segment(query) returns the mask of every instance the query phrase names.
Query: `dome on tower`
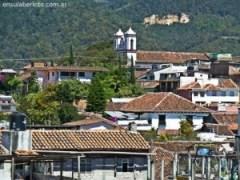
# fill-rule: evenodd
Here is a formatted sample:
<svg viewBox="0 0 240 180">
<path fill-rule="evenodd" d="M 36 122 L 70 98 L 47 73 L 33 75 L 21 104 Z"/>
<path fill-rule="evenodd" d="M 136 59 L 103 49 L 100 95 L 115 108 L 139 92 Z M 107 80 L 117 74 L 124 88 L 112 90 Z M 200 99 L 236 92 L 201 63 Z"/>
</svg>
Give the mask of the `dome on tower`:
<svg viewBox="0 0 240 180">
<path fill-rule="evenodd" d="M 118 31 L 118 32 L 115 33 L 115 36 L 124 36 L 124 34 L 120 28 Z"/>
<path fill-rule="evenodd" d="M 126 33 L 125 31 L 126 36 L 127 35 L 136 35 L 136 32 L 132 30 L 131 26 Z"/>
</svg>

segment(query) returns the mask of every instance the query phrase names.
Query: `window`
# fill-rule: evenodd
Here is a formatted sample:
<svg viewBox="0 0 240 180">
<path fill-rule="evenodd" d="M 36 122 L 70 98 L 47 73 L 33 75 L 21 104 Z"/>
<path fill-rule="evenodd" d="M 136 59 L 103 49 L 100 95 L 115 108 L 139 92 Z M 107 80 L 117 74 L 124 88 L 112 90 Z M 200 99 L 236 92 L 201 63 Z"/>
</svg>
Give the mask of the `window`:
<svg viewBox="0 0 240 180">
<path fill-rule="evenodd" d="M 61 72 L 60 75 L 63 76 L 75 76 L 75 72 Z"/>
<path fill-rule="evenodd" d="M 2 110 L 5 111 L 9 111 L 11 108 L 11 106 L 9 105 L 2 105 Z"/>
<path fill-rule="evenodd" d="M 85 72 L 79 72 L 79 77 L 85 77 Z"/>
<path fill-rule="evenodd" d="M 216 91 L 212 91 L 212 96 L 217 96 L 217 92 Z"/>
<path fill-rule="evenodd" d="M 226 91 L 221 91 L 220 95 L 222 96 L 226 96 Z"/>
<path fill-rule="evenodd" d="M 193 127 L 193 116 L 191 115 L 186 115 L 186 121 L 188 121 Z"/>
<path fill-rule="evenodd" d="M 0 169 L 4 169 L 4 162 L 0 162 Z"/>
<path fill-rule="evenodd" d="M 159 115 L 159 126 L 166 126 L 166 119 L 165 115 Z"/>
<path fill-rule="evenodd" d="M 117 171 L 120 172 L 133 172 L 134 166 L 133 160 L 131 159 L 119 159 L 118 162 L 117 167 Z"/>
<path fill-rule="evenodd" d="M 134 48 L 134 40 L 132 38 L 130 41 L 130 49 L 133 50 Z"/>
<path fill-rule="evenodd" d="M 234 96 L 235 95 L 234 91 L 230 91 L 229 94 L 230 96 Z"/>
<path fill-rule="evenodd" d="M 205 96 L 205 92 L 200 92 L 200 96 L 203 97 Z"/>
<path fill-rule="evenodd" d="M 193 92 L 194 96 L 198 96 L 198 92 Z"/>
<path fill-rule="evenodd" d="M 91 171 L 91 163 L 90 159 L 81 159 L 80 166 L 80 171 L 83 172 L 87 172 Z"/>
<path fill-rule="evenodd" d="M 56 73 L 52 72 L 52 76 L 56 75 L 54 74 Z"/>
</svg>

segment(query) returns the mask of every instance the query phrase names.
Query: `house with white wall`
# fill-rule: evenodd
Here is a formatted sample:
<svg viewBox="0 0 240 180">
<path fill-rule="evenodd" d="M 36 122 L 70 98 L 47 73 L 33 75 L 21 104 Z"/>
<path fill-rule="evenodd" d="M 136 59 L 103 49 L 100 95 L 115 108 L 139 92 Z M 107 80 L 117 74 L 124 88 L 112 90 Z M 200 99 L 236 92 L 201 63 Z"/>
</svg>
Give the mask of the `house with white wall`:
<svg viewBox="0 0 240 180">
<path fill-rule="evenodd" d="M 0 95 L 0 112 L 15 112 L 16 110 L 16 104 L 12 96 L 6 95 Z"/>
<path fill-rule="evenodd" d="M 11 172 L 15 179 L 32 179 L 36 180 L 63 179 L 73 179 L 96 180 L 102 179 L 111 180 L 121 180 L 125 179 L 132 180 L 154 180 L 151 158 L 150 147 L 147 141 L 137 132 L 122 130 L 65 130 L 28 130 L 19 132 L 2 131 L 2 143 L 8 150 L 12 149 L 14 156 L 8 156 L 10 168 L 4 170 L 7 176 L 0 176 L 6 180 L 11 180 Z M 19 163 L 21 166 L 21 171 L 17 168 Z M 11 142 L 11 137 L 13 137 Z M 2 175 L 0 170 L 0 175 Z"/>
<path fill-rule="evenodd" d="M 122 106 L 121 109 L 122 112 L 133 113 L 138 117 L 135 119 L 119 119 L 118 124 L 123 126 L 128 124 L 131 122 L 136 122 L 138 130 L 151 130 L 152 128 L 159 131 L 161 134 L 161 131 L 170 131 L 174 130 L 175 131 L 179 130 L 180 126 L 180 122 L 183 120 L 189 120 L 193 122 L 194 128 L 196 130 L 202 127 L 204 119 L 208 117 L 211 110 L 208 109 L 195 104 L 188 100 L 182 97 L 170 92 L 162 92 L 158 93 L 148 93 L 142 96 L 138 97 Z"/>
<path fill-rule="evenodd" d="M 205 104 L 209 105 L 213 103 L 220 104 L 218 103 L 225 104 L 237 104 L 239 101 L 239 88 L 237 84 L 230 79 L 214 78 L 209 78 L 208 74 L 202 73 L 195 73 L 194 76 L 185 77 L 181 77 L 180 80 L 180 87 L 178 90 L 178 94 L 190 100 L 194 103 L 201 104 Z"/>
<path fill-rule="evenodd" d="M 48 84 L 60 82 L 64 80 L 76 79 L 77 80 L 84 83 L 90 83 L 96 74 L 97 73 L 102 72 L 106 72 L 107 70 L 106 68 L 100 67 L 94 67 L 74 66 L 57 66 L 53 64 L 43 63 L 38 63 L 36 62 L 24 67 L 23 73 L 20 75 L 23 76 L 28 73 L 35 72 L 35 73 L 40 84 L 41 85 L 43 86 Z"/>
</svg>

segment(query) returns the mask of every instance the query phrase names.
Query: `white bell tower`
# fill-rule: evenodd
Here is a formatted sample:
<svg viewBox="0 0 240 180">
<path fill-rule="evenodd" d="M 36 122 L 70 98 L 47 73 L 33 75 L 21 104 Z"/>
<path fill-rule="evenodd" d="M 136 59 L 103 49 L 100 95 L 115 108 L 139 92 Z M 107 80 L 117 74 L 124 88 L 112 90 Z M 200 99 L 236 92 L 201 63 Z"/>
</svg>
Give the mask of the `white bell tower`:
<svg viewBox="0 0 240 180">
<path fill-rule="evenodd" d="M 117 33 L 116 31 L 115 35 L 114 33 L 115 38 L 114 47 L 116 51 L 121 52 L 125 51 L 125 39 L 124 34 L 120 28 Z"/>
<path fill-rule="evenodd" d="M 136 44 L 136 32 L 133 31 L 131 27 L 130 27 L 126 33 L 125 31 L 125 39 L 126 53 L 128 60 L 128 65 L 131 65 L 131 59 L 133 59 L 133 62 L 135 66 L 136 58 L 137 49 Z"/>
</svg>

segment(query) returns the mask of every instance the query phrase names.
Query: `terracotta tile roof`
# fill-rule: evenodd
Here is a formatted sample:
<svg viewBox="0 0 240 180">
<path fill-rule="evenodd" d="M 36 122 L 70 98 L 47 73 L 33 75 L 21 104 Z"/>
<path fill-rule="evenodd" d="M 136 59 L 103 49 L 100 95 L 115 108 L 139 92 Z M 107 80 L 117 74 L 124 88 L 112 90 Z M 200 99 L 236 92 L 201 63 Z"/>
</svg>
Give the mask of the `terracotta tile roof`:
<svg viewBox="0 0 240 180">
<path fill-rule="evenodd" d="M 174 156 L 174 152 L 169 151 L 161 147 L 156 147 L 153 152 L 154 153 L 156 154 L 153 159 L 154 160 L 155 170 L 155 179 L 160 179 L 161 167 L 161 160 L 164 160 L 164 176 L 167 177 L 171 175 L 172 173 L 173 162 Z"/>
<path fill-rule="evenodd" d="M 82 126 L 91 125 L 99 123 L 105 123 L 113 127 L 114 128 L 120 127 L 117 124 L 109 120 L 99 116 L 94 115 L 94 116 L 87 117 L 84 119 L 70 122 L 62 124 L 65 126 L 72 127 L 80 126 L 80 127 Z"/>
<path fill-rule="evenodd" d="M 141 78 L 143 76 L 147 74 L 147 72 L 151 71 L 149 70 L 137 70 L 133 73 L 135 74 L 135 78 Z"/>
<path fill-rule="evenodd" d="M 115 130 L 93 131 L 72 131 L 62 130 L 64 131 L 58 130 L 40 131 L 34 130 L 36 131 L 32 131 L 32 149 L 37 151 L 38 150 L 49 150 L 49 151 L 53 150 L 60 151 L 107 151 L 142 152 L 148 152 L 150 148 L 149 145 L 139 133 L 135 133 L 129 132 L 122 130 Z"/>
<path fill-rule="evenodd" d="M 220 87 L 216 86 L 212 84 L 206 84 L 201 88 L 205 90 L 215 91 L 220 90 Z"/>
<path fill-rule="evenodd" d="M 76 72 L 80 71 L 97 72 L 102 72 L 109 71 L 106 68 L 102 67 L 96 67 L 74 66 L 48 66 L 44 67 L 29 67 L 25 68 L 28 70 L 33 70 L 50 71 L 64 71 L 69 72 L 69 71 L 73 72 L 76 71 Z"/>
<path fill-rule="evenodd" d="M 205 123 L 204 126 L 205 127 L 210 130 L 219 135 L 233 136 L 234 134 L 231 130 L 229 126 L 225 124 L 219 124 L 209 123 Z"/>
<path fill-rule="evenodd" d="M 230 88 L 239 88 L 237 84 L 231 79 L 219 79 L 219 84 L 216 86 L 212 84 L 206 84 L 202 86 L 201 86 L 199 82 L 192 82 L 183 86 L 179 88 L 179 90 L 184 89 L 196 89 L 213 90 L 218 90 Z"/>
<path fill-rule="evenodd" d="M 144 80 L 140 81 L 142 80 L 138 80 L 137 82 L 142 88 L 146 89 L 150 89 L 157 88 L 158 85 L 159 87 L 159 81 L 151 80 L 148 81 Z"/>
<path fill-rule="evenodd" d="M 8 155 L 9 153 L 7 149 L 1 144 L 0 147 L 0 156 L 3 155 Z"/>
<path fill-rule="evenodd" d="M 177 52 L 159 51 L 137 51 L 137 63 L 168 63 L 181 64 L 188 60 L 195 59 L 205 60 L 209 60 L 209 58 L 206 53 L 202 53 L 186 52 Z"/>
<path fill-rule="evenodd" d="M 106 111 L 120 111 L 121 109 L 126 103 L 111 102 L 109 102 L 106 107 Z"/>
<path fill-rule="evenodd" d="M 201 88 L 201 87 L 200 83 L 193 81 L 195 82 L 192 82 L 181 87 L 178 89 L 190 89 Z"/>
<path fill-rule="evenodd" d="M 219 87 L 222 88 L 238 88 L 238 85 L 231 79 L 220 79 L 219 83 Z"/>
<path fill-rule="evenodd" d="M 158 93 L 148 93 L 133 100 L 128 103 L 121 108 L 122 111 L 127 112 L 191 112 L 198 113 L 208 112 L 212 111 L 208 109 L 195 104 L 188 100 L 182 97 L 170 92 L 162 92 Z"/>
<path fill-rule="evenodd" d="M 217 123 L 220 124 L 224 125 L 228 125 L 228 127 L 232 130 L 237 130 L 238 128 L 237 117 L 238 119 L 238 114 L 234 113 L 229 113 L 219 112 L 215 112 L 211 114 L 213 115 L 212 116 Z"/>
<path fill-rule="evenodd" d="M 170 135 L 180 135 L 180 131 L 175 129 L 159 129 L 158 131 L 158 135 L 167 135 L 165 134 Z"/>
</svg>

